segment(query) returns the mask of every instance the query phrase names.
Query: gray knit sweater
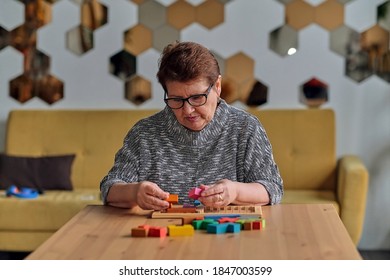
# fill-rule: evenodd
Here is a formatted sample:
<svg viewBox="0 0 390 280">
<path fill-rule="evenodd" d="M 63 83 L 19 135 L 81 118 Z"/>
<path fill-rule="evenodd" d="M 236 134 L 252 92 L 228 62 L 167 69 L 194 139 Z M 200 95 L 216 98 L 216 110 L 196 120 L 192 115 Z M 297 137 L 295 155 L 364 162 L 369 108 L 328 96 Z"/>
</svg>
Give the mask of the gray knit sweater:
<svg viewBox="0 0 390 280">
<path fill-rule="evenodd" d="M 114 166 L 102 180 L 100 186 L 103 202 L 107 203 L 106 199 L 110 187 L 116 182 L 138 182 L 147 180 L 156 183 L 165 191 L 179 195 L 179 203 L 190 203 L 188 196 L 189 189 L 204 184 L 208 185 L 222 179 L 227 179 L 244 183 L 257 182 L 264 185 L 270 196 L 270 204 L 280 203 L 283 193 L 283 182 L 273 158 L 272 149 L 263 127 L 257 118 L 244 111 L 229 105 L 223 99 L 217 109 L 213 119 L 202 131 L 196 132 L 191 131 L 179 124 L 170 108 L 166 108 L 154 115 L 138 122 L 128 133 L 124 140 L 123 147 L 116 153 Z"/>
</svg>

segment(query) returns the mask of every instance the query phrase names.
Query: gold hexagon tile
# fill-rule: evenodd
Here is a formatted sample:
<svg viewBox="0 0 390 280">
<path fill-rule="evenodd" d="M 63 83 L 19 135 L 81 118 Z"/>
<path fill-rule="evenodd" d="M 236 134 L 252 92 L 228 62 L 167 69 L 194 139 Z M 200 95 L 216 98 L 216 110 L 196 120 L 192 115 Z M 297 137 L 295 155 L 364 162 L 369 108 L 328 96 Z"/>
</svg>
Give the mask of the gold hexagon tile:
<svg viewBox="0 0 390 280">
<path fill-rule="evenodd" d="M 252 77 L 248 79 L 247 80 L 240 83 L 238 89 L 239 100 L 243 103 L 246 104 L 247 101 L 252 88 L 255 82 L 255 79 Z"/>
<path fill-rule="evenodd" d="M 246 80 L 253 77 L 254 76 L 253 71 L 254 73 L 254 63 L 253 59 L 241 52 L 240 52 L 235 55 L 231 57 L 226 60 L 225 69 L 225 75 L 229 77 L 239 84 L 243 83 Z"/>
<path fill-rule="evenodd" d="M 286 18 L 286 23 L 295 29 L 298 30 L 302 29 L 314 22 L 315 15 L 315 11 L 314 7 L 307 3 L 302 0 L 296 0 L 286 4 L 285 10 Z"/>
<path fill-rule="evenodd" d="M 239 89 L 238 83 L 232 79 L 228 77 L 224 76 L 222 79 L 222 83 L 221 98 L 225 100 L 226 102 L 230 104 L 234 102 L 239 100 L 238 87 Z"/>
<path fill-rule="evenodd" d="M 25 103 L 31 99 L 35 96 L 33 91 L 34 85 L 34 81 L 25 73 L 13 79 L 9 82 L 10 93 L 9 96 L 21 103 Z"/>
<path fill-rule="evenodd" d="M 51 4 L 44 2 L 46 1 L 28 1 L 25 5 L 25 23 L 28 24 L 29 28 L 33 28 L 33 29 L 42 27 L 43 26 L 50 22 L 51 22 L 52 18 Z"/>
<path fill-rule="evenodd" d="M 145 26 L 141 24 L 139 24 L 134 27 L 124 32 L 124 46 L 125 50 L 126 50 L 134 55 L 138 55 L 150 48 L 152 47 L 152 31 Z"/>
<path fill-rule="evenodd" d="M 384 29 L 378 24 L 375 25 L 362 33 L 361 34 L 361 45 L 362 49 L 366 50 L 370 55 L 371 56 L 377 56 L 381 55 L 385 53 L 389 50 L 389 31 L 388 31 Z"/>
<path fill-rule="evenodd" d="M 93 31 L 106 24 L 107 22 L 108 14 L 107 7 L 104 5 L 95 0 L 91 0 L 87 1 L 83 1 L 81 5 L 81 25 L 88 28 Z"/>
<path fill-rule="evenodd" d="M 344 6 L 336 0 L 328 0 L 319 5 L 315 8 L 315 22 L 322 27 L 328 30 L 333 30 L 342 25 L 343 25 L 344 19 Z"/>
<path fill-rule="evenodd" d="M 195 13 L 195 7 L 183 0 L 179 0 L 171 5 L 167 8 L 167 20 L 170 25 L 179 30 L 180 30 L 186 27 L 192 23 L 195 22 L 196 18 Z"/>
<path fill-rule="evenodd" d="M 49 104 L 52 104 L 64 98 L 64 86 L 63 82 L 52 75 L 46 75 L 36 81 L 36 93 L 39 98 Z"/>
<path fill-rule="evenodd" d="M 125 83 L 125 99 L 126 99 L 137 105 L 143 104 L 144 102 L 152 98 L 151 89 L 151 82 L 144 78 L 140 76 L 136 75 L 129 80 Z"/>
<path fill-rule="evenodd" d="M 196 19 L 198 23 L 209 29 L 211 29 L 215 27 L 224 22 L 224 4 L 223 4 L 216 0 L 209 0 L 204 2 L 196 7 Z"/>
</svg>

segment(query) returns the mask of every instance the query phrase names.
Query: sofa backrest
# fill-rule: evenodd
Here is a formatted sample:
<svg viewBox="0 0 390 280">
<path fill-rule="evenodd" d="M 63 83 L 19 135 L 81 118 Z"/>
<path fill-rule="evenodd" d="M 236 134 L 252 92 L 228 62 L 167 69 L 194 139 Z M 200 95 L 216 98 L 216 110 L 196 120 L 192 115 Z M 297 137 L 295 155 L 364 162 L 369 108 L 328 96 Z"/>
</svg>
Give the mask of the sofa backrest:
<svg viewBox="0 0 390 280">
<path fill-rule="evenodd" d="M 5 152 L 10 155 L 27 156 L 38 156 L 72 154 L 76 155 L 73 165 L 71 177 L 74 189 L 84 188 L 98 188 L 100 181 L 107 173 L 113 164 L 115 154 L 122 145 L 124 137 L 130 128 L 140 119 L 154 114 L 158 110 L 15 110 L 10 112 L 7 125 Z"/>
<path fill-rule="evenodd" d="M 139 120 L 157 112 L 159 110 L 15 110 L 10 112 L 7 127 L 5 151 L 9 155 L 30 156 L 38 156 L 72 154 L 77 154 L 72 169 L 72 181 L 75 189 L 80 188 L 96 188 L 113 163 L 115 154 L 122 145 L 124 137 L 130 128 Z M 331 109 L 267 110 L 248 110 L 253 114 L 257 116 L 265 127 L 273 148 L 275 159 L 280 169 L 286 189 L 333 189 L 335 177 L 335 132 L 334 113 Z"/>
<path fill-rule="evenodd" d="M 328 190 L 335 189 L 336 152 L 335 147 L 335 118 L 334 111 L 330 109 L 290 109 L 292 110 L 278 109 L 269 110 L 247 110 L 251 113 L 258 117 L 265 128 L 273 148 L 275 160 L 279 167 L 284 183 L 286 189 L 300 189 L 307 190 L 311 189 L 322 190 Z"/>
</svg>

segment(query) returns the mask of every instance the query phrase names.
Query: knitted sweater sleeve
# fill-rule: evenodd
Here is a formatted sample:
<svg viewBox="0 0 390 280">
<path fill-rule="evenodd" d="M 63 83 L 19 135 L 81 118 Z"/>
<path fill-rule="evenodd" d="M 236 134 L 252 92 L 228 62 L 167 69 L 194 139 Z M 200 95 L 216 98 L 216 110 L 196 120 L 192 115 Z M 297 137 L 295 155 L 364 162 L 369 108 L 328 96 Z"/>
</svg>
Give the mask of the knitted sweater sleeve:
<svg viewBox="0 0 390 280">
<path fill-rule="evenodd" d="M 268 138 L 265 130 L 259 121 L 255 118 L 251 119 L 254 120 L 247 131 L 247 139 L 245 151 L 246 151 L 244 166 L 247 182 L 257 182 L 263 185 L 269 194 L 271 205 L 280 203 L 283 195 L 283 181 L 280 175 L 277 165 L 274 160 L 271 143 Z"/>
<path fill-rule="evenodd" d="M 113 184 L 117 183 L 134 182 L 138 181 L 140 155 L 139 134 L 138 132 L 139 128 L 136 124 L 128 133 L 125 138 L 122 146 L 116 154 L 114 164 L 108 173 L 102 180 L 100 184 L 100 188 L 102 200 L 104 204 L 107 204 L 107 197 L 109 190 Z"/>
</svg>

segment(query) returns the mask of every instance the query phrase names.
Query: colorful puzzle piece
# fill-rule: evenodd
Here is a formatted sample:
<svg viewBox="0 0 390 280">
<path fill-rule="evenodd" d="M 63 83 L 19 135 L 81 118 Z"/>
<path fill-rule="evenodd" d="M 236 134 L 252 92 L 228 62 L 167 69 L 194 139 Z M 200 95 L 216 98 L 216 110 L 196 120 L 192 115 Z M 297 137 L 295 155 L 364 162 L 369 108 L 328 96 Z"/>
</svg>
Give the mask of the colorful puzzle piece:
<svg viewBox="0 0 390 280">
<path fill-rule="evenodd" d="M 209 224 L 207 227 L 207 232 L 210 233 L 218 234 L 231 233 L 238 233 L 241 231 L 241 227 L 240 224 L 234 223 L 224 223 L 220 224 Z"/>
<path fill-rule="evenodd" d="M 198 230 L 198 229 L 202 230 L 206 230 L 208 225 L 211 224 L 218 224 L 218 222 L 216 220 L 212 219 L 205 219 L 201 220 L 194 220 L 192 223 L 193 227 Z"/>
<path fill-rule="evenodd" d="M 203 189 L 195 187 L 195 188 L 190 189 L 188 196 L 193 199 L 197 200 L 201 195 L 201 193 L 203 190 Z"/>
<path fill-rule="evenodd" d="M 149 230 L 148 237 L 163 237 L 167 236 L 167 228 L 165 227 L 150 227 Z"/>
<path fill-rule="evenodd" d="M 233 223 L 239 220 L 241 218 L 237 217 L 222 217 L 218 219 L 218 222 L 221 223 Z"/>
<path fill-rule="evenodd" d="M 178 202 L 178 195 L 176 194 L 169 194 L 169 197 L 165 200 L 171 204 L 169 205 L 173 204 L 177 204 Z"/>
<path fill-rule="evenodd" d="M 132 228 L 131 232 L 131 236 L 134 237 L 163 237 L 167 236 L 167 228 L 165 227 L 161 227 L 146 225 L 141 225 L 136 228 Z"/>
<path fill-rule="evenodd" d="M 184 225 L 180 226 L 174 225 L 170 225 L 168 226 L 169 236 L 173 237 L 174 236 L 192 236 L 194 233 L 194 227 L 190 225 Z"/>
</svg>

